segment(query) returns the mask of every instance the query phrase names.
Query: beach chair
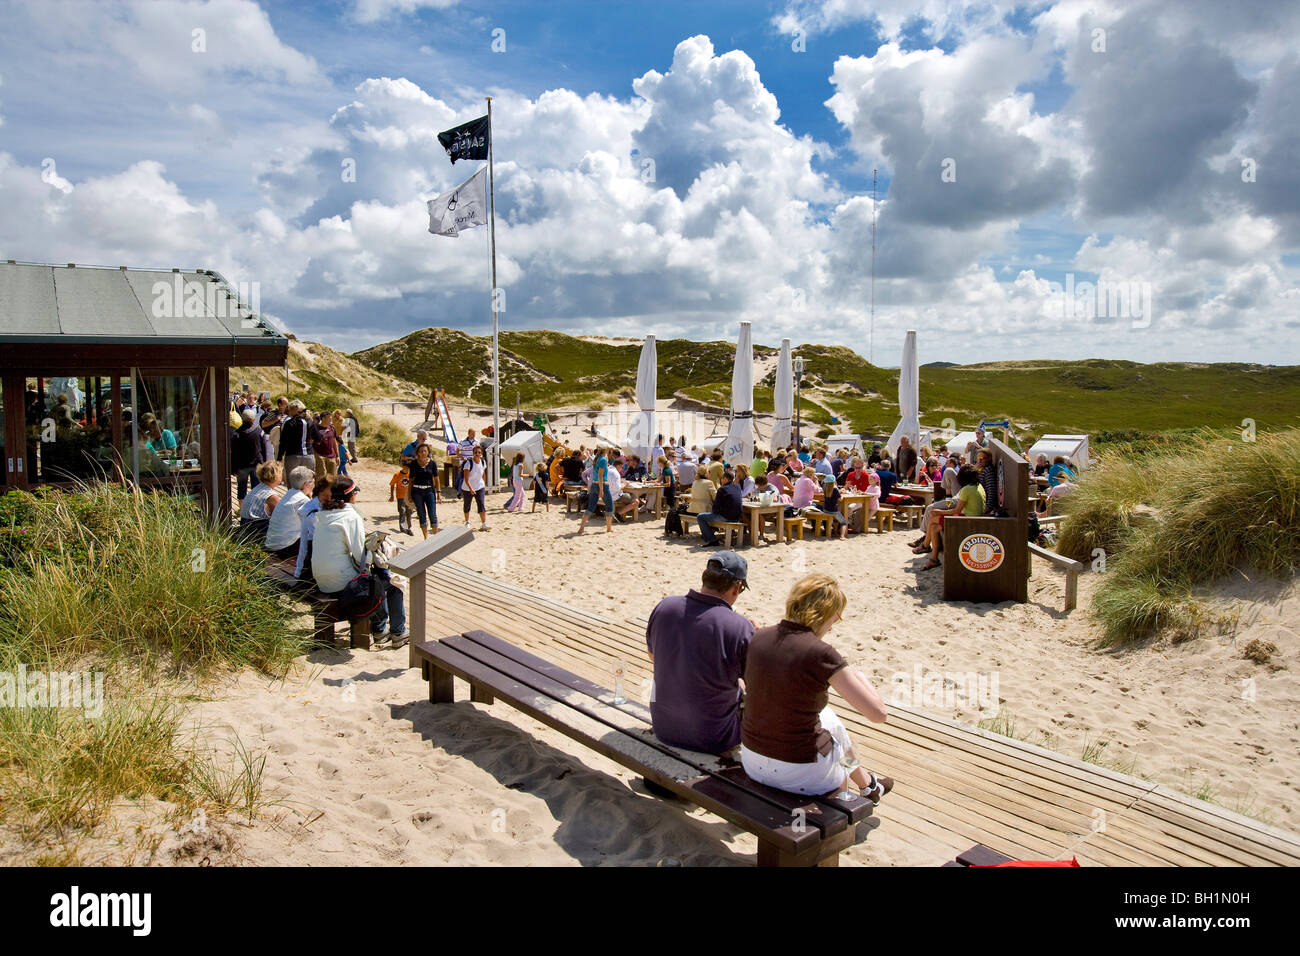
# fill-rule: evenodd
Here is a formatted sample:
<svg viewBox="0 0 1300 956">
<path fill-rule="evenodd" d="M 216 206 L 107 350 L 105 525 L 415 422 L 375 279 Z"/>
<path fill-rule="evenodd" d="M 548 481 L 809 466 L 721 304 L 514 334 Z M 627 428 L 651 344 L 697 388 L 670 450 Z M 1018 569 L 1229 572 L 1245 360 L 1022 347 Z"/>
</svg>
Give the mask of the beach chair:
<svg viewBox="0 0 1300 956">
<path fill-rule="evenodd" d="M 484 631 L 475 631 L 410 645 L 410 666 L 420 668 L 433 704 L 454 703 L 454 679 L 468 682 L 470 701 L 487 705 L 499 701 L 547 725 L 642 777 L 648 790 L 680 798 L 683 811 L 699 806 L 758 837 L 758 866 L 837 866 L 839 853 L 866 838 L 866 826 L 858 826 L 874 811 L 870 801 L 848 791 L 829 797 L 798 796 L 751 781 L 736 762 L 667 745 L 652 734 L 649 708 L 638 701 L 616 697 L 611 691 Z"/>
</svg>

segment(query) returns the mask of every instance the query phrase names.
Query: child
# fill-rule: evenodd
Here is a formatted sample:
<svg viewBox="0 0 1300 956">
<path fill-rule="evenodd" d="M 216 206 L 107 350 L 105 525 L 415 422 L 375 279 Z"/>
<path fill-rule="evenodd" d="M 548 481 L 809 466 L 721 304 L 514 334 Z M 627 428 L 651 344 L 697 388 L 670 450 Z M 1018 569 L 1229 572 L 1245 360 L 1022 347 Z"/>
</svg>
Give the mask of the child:
<svg viewBox="0 0 1300 956">
<path fill-rule="evenodd" d="M 546 511 L 549 512 L 549 499 L 546 468 L 544 464 L 538 463 L 533 481 L 534 497 L 531 512 L 535 513 L 537 503 L 543 503 L 546 507 Z"/>
<path fill-rule="evenodd" d="M 413 509 L 409 493 L 410 483 L 410 468 L 403 465 L 394 475 L 390 482 L 390 502 L 396 500 L 398 517 L 399 530 L 408 535 L 413 535 L 412 518 Z"/>
<path fill-rule="evenodd" d="M 513 491 L 512 498 L 505 508 L 509 512 L 521 512 L 524 498 L 523 465 L 525 458 L 524 453 L 517 453 L 510 470 L 510 478 Z"/>
</svg>

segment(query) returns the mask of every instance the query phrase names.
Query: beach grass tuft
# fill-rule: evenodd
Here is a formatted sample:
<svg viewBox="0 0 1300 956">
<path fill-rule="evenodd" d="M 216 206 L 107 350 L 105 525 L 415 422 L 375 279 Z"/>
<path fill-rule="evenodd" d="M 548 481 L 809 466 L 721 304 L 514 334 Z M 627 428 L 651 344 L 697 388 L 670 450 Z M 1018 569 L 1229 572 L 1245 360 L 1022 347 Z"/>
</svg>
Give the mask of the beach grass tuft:
<svg viewBox="0 0 1300 956">
<path fill-rule="evenodd" d="M 1077 490 L 1064 503 L 1059 551 L 1089 563 L 1100 549 L 1105 552 L 1106 570 L 1093 600 L 1093 612 L 1104 628 L 1104 644 L 1121 644 L 1167 631 L 1176 641 L 1200 635 L 1212 620 L 1193 592 L 1236 571 L 1278 577 L 1290 577 L 1300 563 L 1300 429 L 1259 435 L 1255 442 L 1205 432 L 1196 443 L 1172 446 L 1171 450 L 1149 452 L 1139 459 L 1113 462 L 1084 476 Z"/>
<path fill-rule="evenodd" d="M 150 798 L 167 801 L 184 810 L 254 815 L 265 800 L 261 780 L 265 758 L 234 741 L 230 753 L 218 754 L 203 747 L 185 718 L 197 684 L 247 666 L 279 677 L 305 648 L 306 635 L 289 627 L 291 609 L 260 581 L 266 560 L 257 547 L 233 540 L 227 530 L 203 519 L 187 498 L 94 484 L 70 493 L 47 489 L 32 493 L 12 491 L 0 499 L 0 669 L 8 696 L 0 708 L 0 822 L 17 828 L 45 862 L 76 862 L 75 837 L 97 827 L 118 800 Z M 32 694 L 28 674 L 80 675 L 77 704 L 56 698 L 52 679 L 44 694 Z M 96 707 L 81 692 L 101 680 Z"/>
</svg>

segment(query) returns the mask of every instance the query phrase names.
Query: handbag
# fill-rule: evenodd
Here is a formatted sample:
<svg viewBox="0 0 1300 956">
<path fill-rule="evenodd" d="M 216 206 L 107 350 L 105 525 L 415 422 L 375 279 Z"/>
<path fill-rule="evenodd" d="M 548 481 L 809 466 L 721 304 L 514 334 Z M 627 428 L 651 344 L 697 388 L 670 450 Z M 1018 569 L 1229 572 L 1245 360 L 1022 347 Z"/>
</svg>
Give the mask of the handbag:
<svg viewBox="0 0 1300 956">
<path fill-rule="evenodd" d="M 364 571 L 348 581 L 338 599 L 342 611 L 349 618 L 367 617 L 376 610 L 384 599 L 387 583 L 377 570 L 372 568 Z"/>
</svg>

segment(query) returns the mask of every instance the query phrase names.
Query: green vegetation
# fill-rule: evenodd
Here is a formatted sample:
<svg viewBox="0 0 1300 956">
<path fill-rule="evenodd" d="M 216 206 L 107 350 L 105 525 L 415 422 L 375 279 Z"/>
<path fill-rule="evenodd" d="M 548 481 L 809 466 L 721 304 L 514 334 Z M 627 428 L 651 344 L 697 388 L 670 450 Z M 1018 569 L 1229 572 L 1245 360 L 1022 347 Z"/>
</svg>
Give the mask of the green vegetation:
<svg viewBox="0 0 1300 956">
<path fill-rule="evenodd" d="M 22 706 L 0 706 L 0 823 L 15 827 L 35 853 L 33 861 L 78 863 L 77 836 L 102 822 L 115 801 L 150 797 L 170 802 L 176 823 L 197 811 L 254 813 L 262 805 L 261 758 L 234 741 L 232 753 L 220 756 L 200 748 L 192 739 L 182 696 L 192 684 L 244 665 L 281 675 L 305 647 L 304 635 L 291 633 L 286 605 L 260 585 L 259 572 L 266 561 L 255 547 L 233 541 L 227 532 L 199 519 L 187 499 L 92 484 L 73 493 L 43 490 L 35 494 L 13 491 L 0 500 L 0 677 L 14 694 L 17 673 L 71 672 L 102 676 L 102 710 L 57 708 L 28 695 Z"/>
<path fill-rule="evenodd" d="M 972 426 L 982 420 L 1011 418 L 1024 442 L 1046 433 L 1086 433 L 1094 436 L 1093 448 L 1104 453 L 1109 446 L 1144 455 L 1149 447 L 1192 443 L 1205 428 L 1240 429 L 1243 419 L 1252 419 L 1260 431 L 1274 431 L 1300 424 L 1300 368 L 1248 365 L 1152 364 L 1092 359 L 1077 362 L 1047 361 L 989 363 L 967 366 L 926 365 L 921 368 L 922 423 L 936 427 L 949 417 L 959 426 Z M 518 390 L 521 403 L 533 412 L 567 405 L 610 404 L 632 396 L 640 345 L 595 342 L 550 331 L 501 332 L 501 400 L 510 407 Z M 889 432 L 897 422 L 897 371 L 873 366 L 847 347 L 805 344 L 795 350 L 808 363 L 802 390 L 805 419 L 824 427 L 835 414 L 853 432 Z M 422 329 L 399 340 L 356 353 L 352 358 L 386 376 L 446 389 L 451 396 L 478 404 L 491 401 L 490 340 L 449 329 Z M 729 403 L 734 343 L 672 339 L 658 342 L 660 396 L 678 395 L 725 408 Z M 771 409 L 771 373 L 756 381 L 755 404 L 759 410 Z M 755 345 L 757 359 L 771 359 L 776 350 Z M 1207 414 L 1206 396 L 1213 396 L 1213 414 Z"/>
<path fill-rule="evenodd" d="M 1237 570 L 1271 576 L 1291 576 L 1300 562 L 1300 429 L 1260 435 L 1253 442 L 1206 433 L 1197 443 L 1151 451 L 1134 460 L 1116 459 L 1084 477 L 1078 489 L 1062 502 L 1066 513 L 1057 550 L 1077 559 L 1091 562 L 1094 548 L 1104 548 L 1107 571 L 1094 597 L 1093 612 L 1104 627 L 1106 644 L 1122 643 L 1166 631 L 1175 640 L 1192 638 L 1214 623 L 1192 592 Z"/>
</svg>

